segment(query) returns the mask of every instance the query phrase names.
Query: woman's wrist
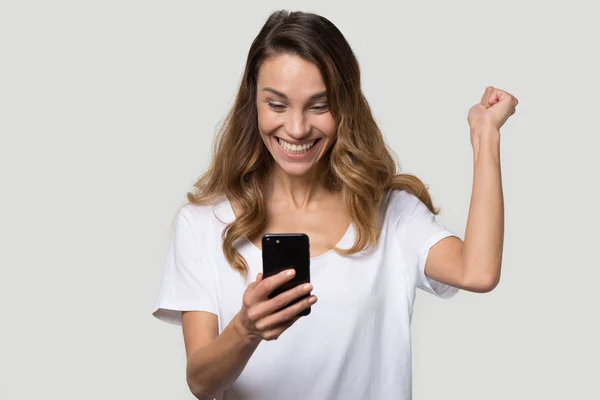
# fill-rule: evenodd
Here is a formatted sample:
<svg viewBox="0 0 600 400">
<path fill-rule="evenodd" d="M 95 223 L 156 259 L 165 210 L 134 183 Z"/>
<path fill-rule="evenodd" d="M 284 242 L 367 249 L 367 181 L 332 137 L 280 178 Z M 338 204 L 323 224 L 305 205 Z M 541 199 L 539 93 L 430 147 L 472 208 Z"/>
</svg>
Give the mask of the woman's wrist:
<svg viewBox="0 0 600 400">
<path fill-rule="evenodd" d="M 238 313 L 232 319 L 231 323 L 233 330 L 240 341 L 249 346 L 257 346 L 261 342 L 262 338 L 251 334 L 244 326 L 241 320 L 240 314 Z"/>
</svg>

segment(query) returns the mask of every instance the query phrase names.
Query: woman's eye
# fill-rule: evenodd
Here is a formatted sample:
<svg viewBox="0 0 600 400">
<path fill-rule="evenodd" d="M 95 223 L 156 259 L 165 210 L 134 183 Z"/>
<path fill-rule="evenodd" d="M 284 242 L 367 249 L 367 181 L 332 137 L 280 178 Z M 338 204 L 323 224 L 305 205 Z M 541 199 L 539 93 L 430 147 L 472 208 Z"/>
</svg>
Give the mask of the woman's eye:
<svg viewBox="0 0 600 400">
<path fill-rule="evenodd" d="M 279 104 L 268 102 L 269 107 L 277 111 L 280 111 L 284 109 L 285 107 L 284 105 L 280 104 Z"/>
<path fill-rule="evenodd" d="M 268 102 L 267 101 L 268 106 L 275 111 L 284 111 L 286 107 L 286 105 L 278 103 Z M 324 104 L 326 105 L 320 105 L 311 107 L 311 110 L 319 112 L 323 112 L 328 110 L 328 105 Z"/>
</svg>

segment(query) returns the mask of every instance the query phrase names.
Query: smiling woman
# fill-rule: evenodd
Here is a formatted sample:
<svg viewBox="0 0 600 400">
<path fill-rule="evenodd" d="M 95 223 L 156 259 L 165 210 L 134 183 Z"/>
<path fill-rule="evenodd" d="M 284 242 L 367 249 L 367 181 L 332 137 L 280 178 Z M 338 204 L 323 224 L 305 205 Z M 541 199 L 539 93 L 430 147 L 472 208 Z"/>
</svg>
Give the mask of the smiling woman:
<svg viewBox="0 0 600 400">
<path fill-rule="evenodd" d="M 237 98 L 219 134 L 210 167 L 196 183 L 186 205 L 179 210 L 174 237 L 154 315 L 161 320 L 182 325 L 187 357 L 187 383 L 198 399 L 411 399 L 411 320 L 416 288 L 447 299 L 461 288 L 474 291 L 490 291 L 498 280 L 502 230 L 498 172 L 493 155 L 496 131 L 487 123 L 489 102 L 505 101 L 492 118 L 510 111 L 508 95 L 489 91 L 473 113 L 473 147 L 486 149 L 476 170 L 478 184 L 468 227 L 469 246 L 437 222 L 427 187 L 415 176 L 399 173 L 362 91 L 358 61 L 341 32 L 328 19 L 311 13 L 278 11 L 271 15 L 251 45 Z M 300 285 L 271 298 L 270 294 L 294 277 L 293 269 L 263 279 L 261 239 L 266 233 L 303 233 L 310 238 L 310 284 Z M 311 306 L 310 317 L 298 317 Z"/>
<path fill-rule="evenodd" d="M 234 104 L 217 138 L 216 149 L 210 167 L 196 183 L 194 192 L 188 194 L 189 203 L 199 205 L 216 204 L 224 198 L 232 204 L 236 217 L 223 232 L 222 251 L 231 267 L 247 277 L 248 263 L 233 243 L 247 238 L 258 247 L 263 234 L 275 231 L 302 230 L 310 234 L 311 254 L 323 253 L 333 248 L 341 254 L 354 254 L 376 244 L 381 225 L 380 210 L 384 198 L 389 190 L 403 190 L 416 196 L 433 214 L 437 214 L 425 185 L 414 175 L 398 173 L 395 159 L 386 144 L 362 91 L 359 64 L 350 46 L 336 26 L 325 18 L 314 14 L 282 11 L 271 15 L 251 45 L 242 81 Z M 335 246 L 350 224 L 356 229 L 356 241 L 350 248 L 342 249 Z M 316 222 L 311 227 L 297 221 L 320 221 L 325 217 L 334 222 L 325 229 Z"/>
<path fill-rule="evenodd" d="M 274 168 L 283 170 L 278 172 L 295 176 L 303 176 L 319 162 L 335 141 L 336 135 L 336 123 L 328 107 L 325 83 L 317 66 L 295 55 L 283 54 L 271 58 L 263 63 L 257 78 L 257 110 L 258 128 L 263 141 L 276 162 Z M 321 165 L 315 173 L 324 174 L 326 166 Z"/>
</svg>

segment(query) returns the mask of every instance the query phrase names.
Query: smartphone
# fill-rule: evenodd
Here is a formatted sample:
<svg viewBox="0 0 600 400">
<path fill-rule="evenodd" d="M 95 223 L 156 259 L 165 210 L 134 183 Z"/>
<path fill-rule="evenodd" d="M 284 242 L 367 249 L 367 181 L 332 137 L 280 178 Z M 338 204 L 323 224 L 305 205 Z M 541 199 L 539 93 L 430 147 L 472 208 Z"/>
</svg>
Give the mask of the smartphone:
<svg viewBox="0 0 600 400">
<path fill-rule="evenodd" d="M 277 288 L 270 294 L 269 298 L 272 298 L 280 294 L 301 284 L 310 283 L 310 262 L 309 239 L 307 235 L 302 233 L 291 233 L 287 234 L 265 234 L 262 239 L 263 279 L 276 274 L 284 270 L 292 268 L 296 271 L 294 278 Z M 285 307 L 287 307 L 309 296 L 310 292 L 299 298 Z M 299 315 L 305 316 L 310 314 L 310 307 L 301 312 Z"/>
</svg>

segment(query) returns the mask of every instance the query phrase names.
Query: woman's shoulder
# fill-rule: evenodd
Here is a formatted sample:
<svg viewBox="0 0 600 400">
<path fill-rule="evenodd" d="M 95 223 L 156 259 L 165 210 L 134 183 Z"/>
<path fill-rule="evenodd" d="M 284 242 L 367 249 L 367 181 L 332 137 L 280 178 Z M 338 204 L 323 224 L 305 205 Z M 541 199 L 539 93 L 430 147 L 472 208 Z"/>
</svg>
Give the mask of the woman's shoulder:
<svg viewBox="0 0 600 400">
<path fill-rule="evenodd" d="M 417 215 L 425 215 L 424 213 L 427 207 L 418 196 L 407 190 L 402 189 L 390 189 L 386 194 L 386 199 L 385 214 L 384 218 L 392 222 L 395 226 L 406 223 Z"/>
<path fill-rule="evenodd" d="M 225 223 L 229 223 L 230 216 L 229 209 L 229 204 L 226 197 L 224 195 L 211 203 L 198 204 L 189 202 L 180 207 L 178 214 L 179 218 L 187 219 L 190 224 L 200 224 L 206 226 L 207 223 L 218 222 Z"/>
<path fill-rule="evenodd" d="M 386 193 L 386 203 L 388 211 L 392 213 L 397 216 L 408 213 L 416 207 L 421 201 L 417 196 L 410 192 L 406 190 L 402 189 L 389 189 Z"/>
</svg>

